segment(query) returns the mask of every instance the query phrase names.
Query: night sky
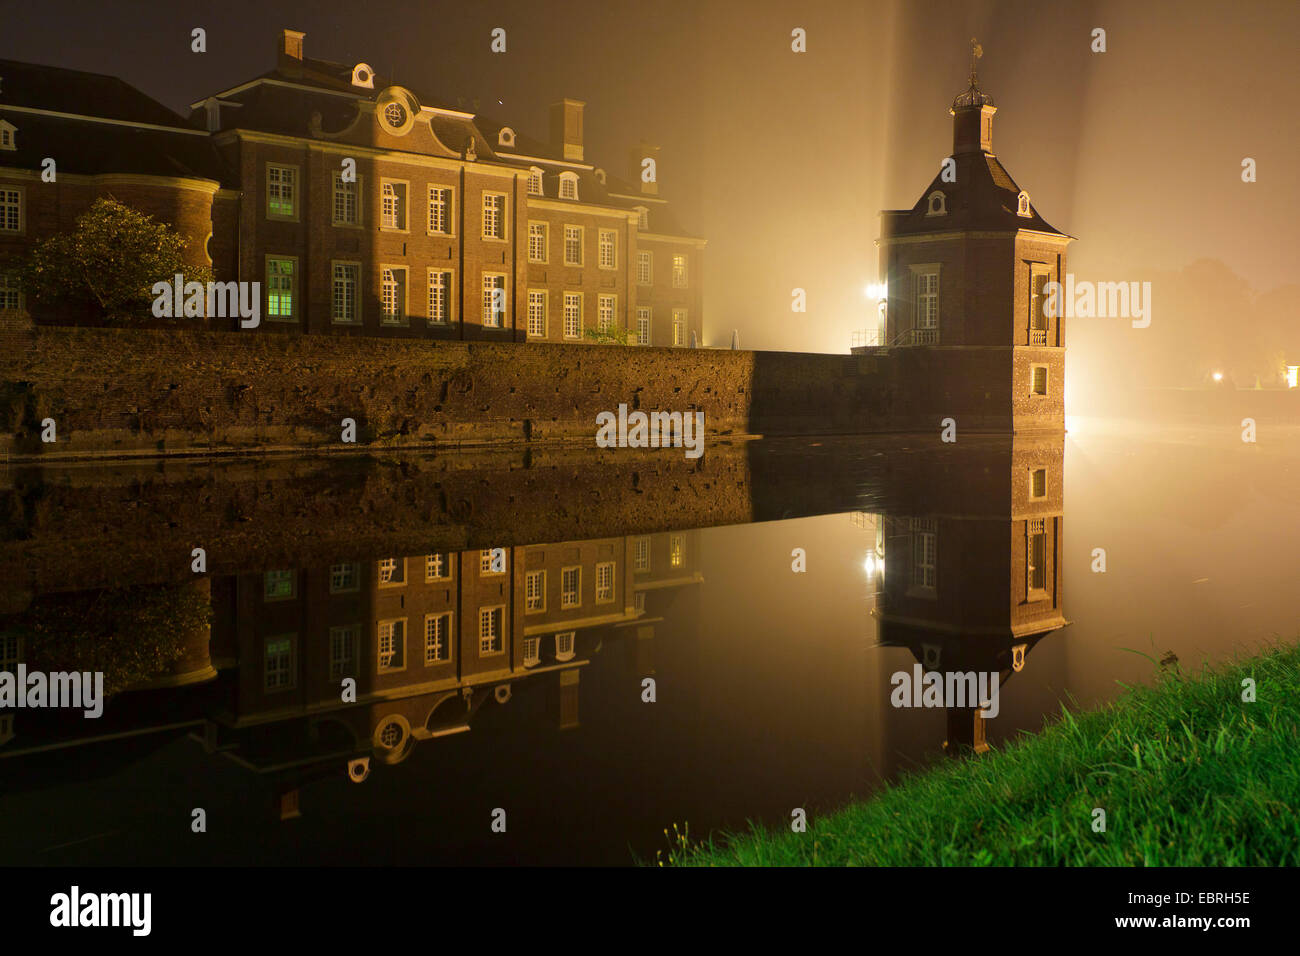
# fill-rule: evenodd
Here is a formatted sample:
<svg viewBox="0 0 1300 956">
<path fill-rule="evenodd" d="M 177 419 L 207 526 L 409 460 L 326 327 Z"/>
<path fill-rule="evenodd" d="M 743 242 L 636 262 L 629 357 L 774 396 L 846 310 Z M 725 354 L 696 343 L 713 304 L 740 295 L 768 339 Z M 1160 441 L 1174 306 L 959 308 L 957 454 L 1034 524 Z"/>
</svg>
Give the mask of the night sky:
<svg viewBox="0 0 1300 956">
<path fill-rule="evenodd" d="M 531 136 L 547 137 L 547 105 L 565 95 L 587 101 L 587 159 L 622 174 L 630 147 L 643 138 L 660 145 L 659 182 L 687 228 L 706 236 L 705 335 L 708 344 L 726 344 L 736 328 L 744 347 L 845 352 L 852 332 L 875 323 L 863 286 L 876 280 L 879 209 L 912 206 L 951 148 L 950 101 L 965 87 L 971 36 L 983 45 L 979 84 L 997 100 L 993 149 L 1049 222 L 1075 237 L 1069 267 L 1081 279 L 1155 281 L 1154 318 L 1164 335 L 1214 362 L 1228 331 L 1265 296 L 1285 307 L 1295 301 L 1296 231 L 1289 221 L 1300 202 L 1292 152 L 1300 76 L 1293 63 L 1300 5 L 1290 2 L 791 2 L 390 2 L 227 2 L 219 5 L 182 1 L 164 4 L 81 2 L 8 5 L 0 56 L 118 75 L 176 109 L 271 69 L 280 29 L 303 30 L 307 56 L 371 65 L 445 106 L 473 102 Z M 1139 349 L 1141 332 L 1076 321 L 1069 331 L 1071 389 L 1090 387 L 1113 353 Z M 190 29 L 206 28 L 208 53 L 190 53 Z M 507 29 L 508 53 L 489 52 L 490 30 Z M 789 310 L 794 286 L 808 290 L 808 313 Z M 792 28 L 807 30 L 808 53 L 790 52 Z M 1106 28 L 1108 52 L 1091 53 L 1091 30 Z M 1241 160 L 1258 162 L 1258 183 L 1241 183 Z"/>
</svg>

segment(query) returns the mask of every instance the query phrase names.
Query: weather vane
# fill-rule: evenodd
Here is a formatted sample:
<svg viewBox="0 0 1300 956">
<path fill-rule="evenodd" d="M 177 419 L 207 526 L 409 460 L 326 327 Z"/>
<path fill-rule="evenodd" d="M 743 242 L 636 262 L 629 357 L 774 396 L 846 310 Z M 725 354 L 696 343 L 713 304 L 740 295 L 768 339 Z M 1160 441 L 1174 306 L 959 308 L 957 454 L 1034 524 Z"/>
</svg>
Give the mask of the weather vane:
<svg viewBox="0 0 1300 956">
<path fill-rule="evenodd" d="M 978 42 L 976 38 L 971 37 L 971 65 L 970 82 L 972 87 L 976 87 L 976 61 L 983 56 L 982 46 Z"/>
</svg>

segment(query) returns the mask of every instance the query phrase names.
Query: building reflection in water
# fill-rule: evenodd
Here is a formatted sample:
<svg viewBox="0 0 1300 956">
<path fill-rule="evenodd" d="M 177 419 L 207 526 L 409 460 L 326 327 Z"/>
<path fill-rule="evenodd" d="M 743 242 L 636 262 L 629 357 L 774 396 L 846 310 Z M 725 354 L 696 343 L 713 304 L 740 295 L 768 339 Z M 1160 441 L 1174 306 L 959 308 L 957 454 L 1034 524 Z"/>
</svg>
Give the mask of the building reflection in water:
<svg viewBox="0 0 1300 956">
<path fill-rule="evenodd" d="M 959 473 L 940 469 L 898 475 L 896 493 L 899 509 L 889 513 L 860 513 L 857 521 L 875 537 L 865 562 L 876 592 L 872 615 L 878 619 L 880 645 L 908 648 L 925 674 L 998 673 L 1000 689 L 1026 668 L 1029 654 L 1041 639 L 1067 625 L 1062 606 L 1063 486 L 1063 442 L 1060 435 L 1017 438 L 1006 447 L 965 456 Z M 947 706 L 946 750 L 951 753 L 988 750 L 984 719 L 978 707 Z"/>
</svg>

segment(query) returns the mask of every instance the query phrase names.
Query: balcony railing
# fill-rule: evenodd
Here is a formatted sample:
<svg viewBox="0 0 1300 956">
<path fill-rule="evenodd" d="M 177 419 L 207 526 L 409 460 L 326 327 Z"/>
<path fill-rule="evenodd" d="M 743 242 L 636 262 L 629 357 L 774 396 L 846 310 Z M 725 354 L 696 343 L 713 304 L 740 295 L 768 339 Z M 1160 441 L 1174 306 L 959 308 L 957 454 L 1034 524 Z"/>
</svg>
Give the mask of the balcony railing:
<svg viewBox="0 0 1300 956">
<path fill-rule="evenodd" d="M 875 348 L 885 346 L 893 347 L 900 346 L 934 345 L 939 343 L 939 328 L 919 328 L 902 330 L 891 342 L 884 343 L 878 330 L 860 330 L 852 333 L 851 348 Z"/>
<path fill-rule="evenodd" d="M 1034 346 L 1046 346 L 1048 333 L 1047 329 L 1029 329 L 1029 345 Z"/>
<path fill-rule="evenodd" d="M 851 348 L 868 347 L 876 347 L 880 345 L 880 334 L 878 330 L 874 329 L 855 330 L 851 335 Z"/>
</svg>

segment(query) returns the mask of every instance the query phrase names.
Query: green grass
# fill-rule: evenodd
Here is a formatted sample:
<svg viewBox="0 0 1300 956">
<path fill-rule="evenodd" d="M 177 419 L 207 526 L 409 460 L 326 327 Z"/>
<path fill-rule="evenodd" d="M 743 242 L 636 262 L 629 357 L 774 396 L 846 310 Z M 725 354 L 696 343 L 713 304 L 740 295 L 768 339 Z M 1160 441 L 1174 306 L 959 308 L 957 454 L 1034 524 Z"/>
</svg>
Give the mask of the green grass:
<svg viewBox="0 0 1300 956">
<path fill-rule="evenodd" d="M 1162 673 L 1152 687 L 1129 688 L 1120 699 L 1084 714 L 1064 711 L 1038 734 L 1021 736 L 998 751 L 906 776 L 871 797 L 824 816 L 809 814 L 807 833 L 751 827 L 748 832 L 710 837 L 700 844 L 675 827 L 670 850 L 658 858 L 661 865 L 801 866 L 806 865 L 927 866 L 975 865 L 1092 866 L 1298 865 L 1300 856 L 1300 647 L 1285 647 L 1193 675 Z M 1255 679 L 1257 701 L 1242 702 L 1242 679 Z M 1106 832 L 1093 832 L 1093 809 L 1106 810 Z"/>
</svg>

